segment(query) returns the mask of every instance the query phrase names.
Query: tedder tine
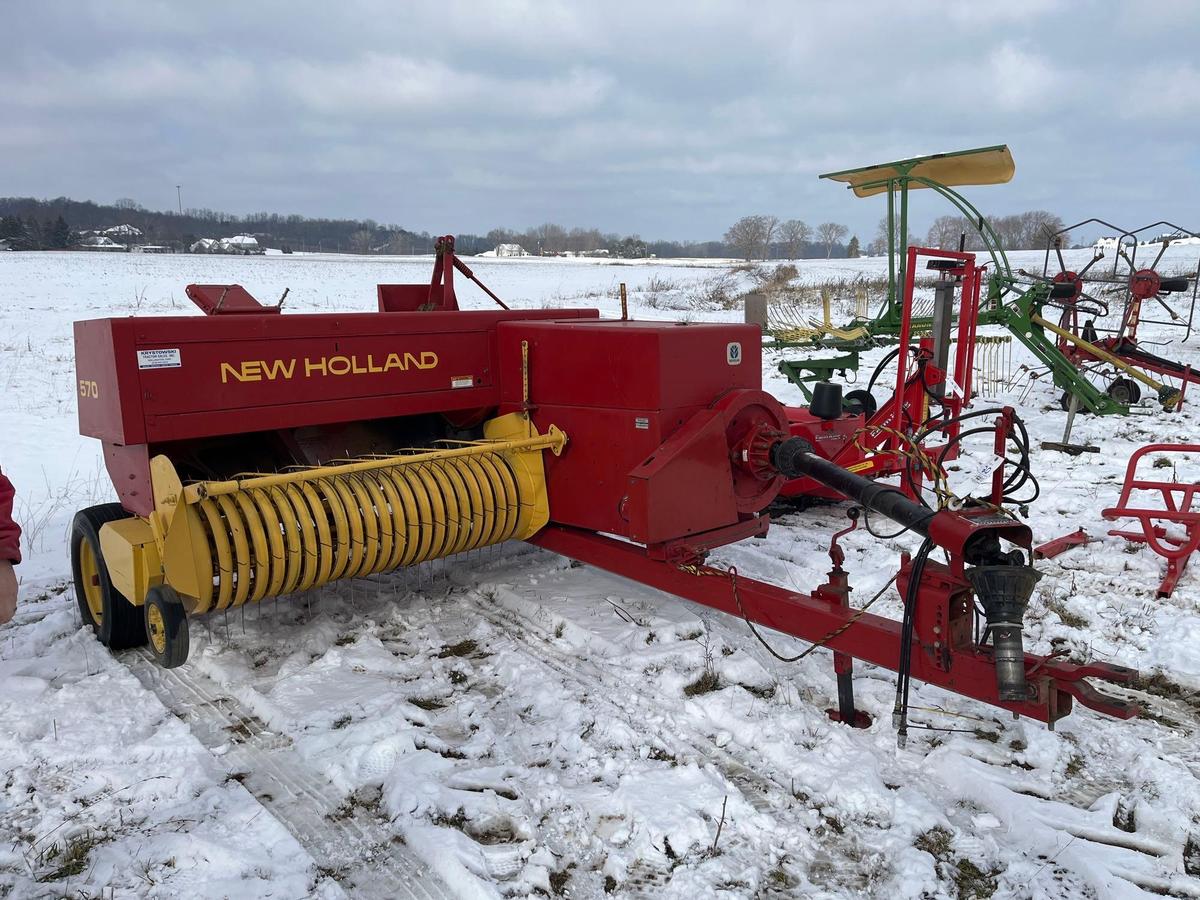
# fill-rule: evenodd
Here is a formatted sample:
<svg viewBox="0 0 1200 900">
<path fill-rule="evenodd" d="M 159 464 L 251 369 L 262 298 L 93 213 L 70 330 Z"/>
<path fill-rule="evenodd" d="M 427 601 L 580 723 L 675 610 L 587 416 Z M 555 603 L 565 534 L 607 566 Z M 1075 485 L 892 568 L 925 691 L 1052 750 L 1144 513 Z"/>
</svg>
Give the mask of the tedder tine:
<svg viewBox="0 0 1200 900">
<path fill-rule="evenodd" d="M 1163 238 L 1162 243 L 1162 247 L 1149 267 L 1151 269 L 1157 270 L 1160 261 L 1165 253 L 1171 242 L 1170 238 Z"/>
<path fill-rule="evenodd" d="M 1098 251 L 1082 270 L 1078 271 L 1078 278 L 1082 279 L 1089 269 L 1102 259 L 1103 259 L 1105 255 L 1103 251 Z"/>
</svg>

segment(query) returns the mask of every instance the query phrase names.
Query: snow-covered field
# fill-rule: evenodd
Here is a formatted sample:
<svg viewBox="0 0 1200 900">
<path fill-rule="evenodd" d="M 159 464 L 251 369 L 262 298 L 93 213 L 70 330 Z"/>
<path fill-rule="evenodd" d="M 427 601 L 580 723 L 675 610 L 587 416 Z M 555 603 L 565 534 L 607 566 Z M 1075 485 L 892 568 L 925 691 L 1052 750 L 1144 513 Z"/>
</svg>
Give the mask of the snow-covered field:
<svg viewBox="0 0 1200 900">
<path fill-rule="evenodd" d="M 836 692 L 830 655 L 820 650 L 794 666 L 772 660 L 738 620 L 519 544 L 373 580 L 348 583 L 194 624 L 191 662 L 175 672 L 158 671 L 139 651 L 111 657 L 78 624 L 65 544 L 75 509 L 113 499 L 97 442 L 77 436 L 71 321 L 111 315 L 194 315 L 184 284 L 239 282 L 266 303 L 289 291 L 292 312 L 373 309 L 377 282 L 427 281 L 431 261 L 328 257 L 247 258 L 37 253 L 0 255 L 0 465 L 17 486 L 26 553 L 17 621 L 0 629 L 0 897 L 606 897 L 1200 897 L 1200 858 L 1200 566 L 1185 574 L 1171 600 L 1154 599 L 1164 561 L 1108 533 L 1099 511 L 1115 502 L 1129 452 L 1148 441 L 1200 441 L 1195 410 L 1076 421 L 1075 441 L 1102 444 L 1103 453 L 1072 458 L 1035 449 L 1041 440 L 1061 440 L 1065 416 L 1046 377 L 1027 387 L 1025 352 L 1014 347 L 1013 380 L 989 397 L 1016 405 L 1029 426 L 1042 493 L 1029 512 L 1039 542 L 1082 526 L 1099 541 L 1048 561 L 1028 618 L 1027 647 L 1131 665 L 1151 677 L 1135 695 L 1149 715 L 1121 723 L 1079 709 L 1053 731 L 937 690 L 914 684 L 917 730 L 900 751 L 891 724 L 892 674 L 858 665 L 857 696 L 875 724 L 858 732 L 827 720 Z M 704 305 L 716 278 L 747 288 L 748 276 L 707 261 L 469 260 L 481 279 L 513 306 L 586 305 L 617 314 L 616 285 L 627 282 L 635 317 L 733 319 L 741 313 Z M 718 550 L 714 562 L 801 591 L 824 580 L 829 534 L 844 524 L 844 507 L 825 507 L 779 517 L 767 538 Z M 843 541 L 858 602 L 886 583 L 909 539 L 879 541 L 859 530 Z M 885 275 L 885 260 L 801 261 L 801 283 Z M 1200 365 L 1197 340 L 1145 326 L 1142 338 L 1177 339 L 1160 353 Z M 764 384 L 785 402 L 801 403 L 800 392 L 776 374 L 777 350 L 764 360 Z M 683 692 L 708 666 L 719 674 L 720 689 L 690 697 Z M 1198 247 L 1177 247 L 1166 267 L 1194 271 Z M 460 299 L 473 308 L 491 303 L 470 285 L 459 286 Z M 1013 265 L 1041 271 L 1041 253 L 1013 255 Z M 898 618 L 901 603 L 894 593 L 874 607 Z M 774 634 L 776 648 L 794 653 L 802 644 Z M 1081 266 L 1091 251 L 1071 251 L 1069 263 Z M 853 303 L 839 299 L 838 322 Z M 864 372 L 883 355 L 865 354 Z"/>
</svg>

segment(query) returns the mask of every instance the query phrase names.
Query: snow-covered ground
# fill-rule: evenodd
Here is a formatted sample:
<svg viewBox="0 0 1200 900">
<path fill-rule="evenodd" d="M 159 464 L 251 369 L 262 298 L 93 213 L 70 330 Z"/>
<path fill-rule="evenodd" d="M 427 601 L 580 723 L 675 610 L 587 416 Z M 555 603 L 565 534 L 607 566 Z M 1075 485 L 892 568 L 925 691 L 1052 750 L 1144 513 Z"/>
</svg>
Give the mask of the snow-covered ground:
<svg viewBox="0 0 1200 900">
<path fill-rule="evenodd" d="M 78 624 L 65 543 L 75 509 L 113 498 L 97 442 L 77 436 L 71 321 L 111 315 L 194 315 L 184 284 L 237 282 L 268 303 L 285 291 L 292 312 L 373 309 L 377 282 L 427 281 L 430 259 L 0 254 L 0 465 L 16 484 L 26 537 L 18 620 L 0 631 L 0 897 L 618 896 L 681 897 L 1200 897 L 1200 800 L 1200 612 L 1200 567 L 1185 574 L 1171 600 L 1154 599 L 1164 562 L 1147 550 L 1109 536 L 1099 511 L 1114 502 L 1129 452 L 1145 442 L 1200 440 L 1195 412 L 1077 419 L 1074 440 L 1102 445 L 1102 454 L 1069 457 L 1036 449 L 1039 441 L 1061 439 L 1065 416 L 1046 377 L 1029 382 L 1020 346 L 994 399 L 1017 405 L 1029 427 L 1042 494 L 1028 512 L 1039 542 L 1082 526 L 1099 541 L 1049 561 L 1029 614 L 1028 648 L 1132 665 L 1153 678 L 1136 695 L 1150 714 L 1121 723 L 1079 709 L 1053 731 L 928 687 L 915 686 L 917 732 L 900 751 L 890 722 L 892 675 L 858 665 L 858 702 L 876 719 L 869 730 L 848 730 L 824 716 L 836 694 L 830 655 L 820 650 L 794 666 L 774 661 L 737 620 L 523 545 L 497 548 L 384 578 L 354 582 L 195 623 L 190 663 L 169 674 L 136 652 L 111 657 Z M 706 302 L 723 280 L 744 291 L 751 277 L 716 261 L 468 260 L 479 277 L 513 306 L 594 306 L 616 315 L 618 283 L 628 283 L 633 315 L 645 318 L 735 319 L 741 314 Z M 766 539 L 720 549 L 714 562 L 801 591 L 824 580 L 829 534 L 846 522 L 842 506 L 780 516 Z M 843 541 L 858 602 L 886 583 L 909 539 L 879 541 L 859 530 Z M 885 275 L 884 259 L 800 261 L 801 284 Z M 1200 365 L 1195 339 L 1149 325 L 1142 337 L 1176 341 L 1158 352 Z M 800 391 L 777 375 L 778 350 L 764 360 L 764 384 L 785 402 L 801 403 Z M 1195 271 L 1198 247 L 1176 247 L 1166 268 Z M 706 667 L 719 675 L 718 691 L 684 694 Z M 1013 254 L 1013 266 L 1041 271 L 1042 254 Z M 464 283 L 459 298 L 474 308 L 491 302 Z M 874 607 L 898 618 L 895 593 Z M 796 652 L 801 643 L 773 634 L 776 648 Z M 834 318 L 844 320 L 854 298 L 840 297 Z M 1067 254 L 1078 268 L 1092 251 Z M 883 355 L 864 354 L 864 373 Z"/>
</svg>

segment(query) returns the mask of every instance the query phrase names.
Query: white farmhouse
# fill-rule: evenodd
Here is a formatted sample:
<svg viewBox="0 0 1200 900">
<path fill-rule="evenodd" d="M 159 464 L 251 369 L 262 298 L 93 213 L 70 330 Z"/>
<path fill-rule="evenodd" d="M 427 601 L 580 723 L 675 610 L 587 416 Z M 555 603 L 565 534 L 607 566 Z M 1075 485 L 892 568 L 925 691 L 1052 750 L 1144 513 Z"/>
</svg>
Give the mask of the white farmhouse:
<svg viewBox="0 0 1200 900">
<path fill-rule="evenodd" d="M 264 250 L 253 236 L 244 234 L 222 239 L 219 242 L 220 248 L 216 252 L 250 255 L 258 255 L 263 254 Z"/>
<path fill-rule="evenodd" d="M 516 243 L 506 243 L 499 245 L 492 250 L 483 252 L 478 256 L 487 257 L 525 257 L 530 255 L 522 246 Z"/>
</svg>

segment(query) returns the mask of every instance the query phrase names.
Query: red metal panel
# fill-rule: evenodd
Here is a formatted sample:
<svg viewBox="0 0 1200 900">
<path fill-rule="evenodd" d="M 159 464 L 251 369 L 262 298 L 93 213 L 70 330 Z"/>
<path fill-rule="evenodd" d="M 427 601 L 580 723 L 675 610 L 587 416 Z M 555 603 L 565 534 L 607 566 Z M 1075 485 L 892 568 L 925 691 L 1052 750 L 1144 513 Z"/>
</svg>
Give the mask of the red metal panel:
<svg viewBox="0 0 1200 900">
<path fill-rule="evenodd" d="M 717 417 L 695 446 L 685 441 L 673 447 L 672 435 L 723 397 L 738 389 L 758 388 L 761 382 L 761 334 L 755 326 L 712 324 L 685 326 L 662 322 L 576 321 L 508 322 L 498 326 L 502 412 L 523 409 L 522 342 L 528 342 L 530 411 L 540 431 L 555 424 L 569 435 L 570 443 L 560 458 L 545 458 L 552 520 L 654 543 L 737 523 L 738 513 L 732 491 L 726 417 Z"/>
<path fill-rule="evenodd" d="M 324 402 L 387 396 L 395 401 L 393 415 L 407 414 L 406 402 L 411 395 L 429 392 L 486 388 L 491 404 L 479 392 L 461 403 L 446 399 L 448 409 L 497 404 L 498 400 L 488 331 L 461 331 L 438 334 L 331 335 L 319 338 L 282 338 L 196 342 L 178 339 L 170 349 L 139 343 L 139 349 L 177 350 L 181 361 L 177 367 L 149 368 L 140 371 L 146 417 L 162 417 L 220 411 L 235 417 L 239 411 L 291 405 L 299 417 L 295 424 L 306 424 L 302 408 Z"/>
<path fill-rule="evenodd" d="M 97 383 L 100 403 L 81 404 L 81 432 L 117 443 L 127 444 L 397 416 L 423 412 L 494 407 L 499 400 L 495 364 L 495 325 L 506 319 L 598 316 L 597 310 L 558 310 L 340 314 L 264 316 L 155 317 L 100 320 L 76 323 L 78 379 Z"/>
<path fill-rule="evenodd" d="M 260 406 L 239 410 L 216 410 L 146 417 L 147 439 L 152 442 L 173 441 L 199 437 L 224 435 L 351 422 L 420 414 L 476 410 L 481 407 L 495 409 L 494 387 L 471 390 L 430 392 L 406 395 L 393 394 L 322 401 L 305 401 L 301 391 L 296 392 L 295 402 Z"/>
<path fill-rule="evenodd" d="M 74 323 L 76 390 L 80 434 L 115 443 L 140 443 L 146 440 L 136 368 L 118 366 L 118 358 L 134 358 L 131 336 L 126 330 L 113 328 L 122 320 L 102 319 Z"/>
<path fill-rule="evenodd" d="M 268 307 L 263 305 L 240 285 L 209 285 L 189 284 L 185 290 L 187 296 L 207 315 L 223 315 L 254 314 L 277 315 L 282 311 L 279 305 Z"/>
<path fill-rule="evenodd" d="M 430 286 L 423 284 L 377 284 L 378 307 L 380 312 L 411 312 L 430 304 Z M 437 298 L 433 301 L 433 305 L 441 305 L 441 289 L 439 285 Z"/>
<path fill-rule="evenodd" d="M 569 442 L 560 456 L 544 455 L 551 518 L 555 521 L 613 534 L 628 536 L 627 497 L 630 471 L 658 449 L 665 437 L 664 432 L 676 428 L 676 421 L 692 415 L 696 410 L 681 410 L 666 414 L 656 410 L 610 410 L 581 407 L 539 406 L 533 411 L 533 422 L 543 434 L 552 423 L 568 434 Z"/>
<path fill-rule="evenodd" d="M 510 322 L 499 326 L 502 399 L 507 403 L 519 403 L 522 395 L 521 366 L 521 340 L 529 343 L 530 396 L 533 403 L 635 409 L 664 409 L 707 405 L 731 388 L 761 388 L 761 333 L 757 326 L 736 324 L 692 324 L 611 320 L 560 322 Z"/>
<path fill-rule="evenodd" d="M 128 511 L 137 515 L 148 516 L 154 509 L 149 466 L 149 447 L 145 444 L 136 444 L 125 446 L 111 444 L 106 441 L 103 445 L 105 464 L 122 506 Z"/>
<path fill-rule="evenodd" d="M 628 481 L 628 499 L 629 535 L 633 540 L 648 544 L 658 543 L 736 523 L 738 516 L 729 461 L 729 448 L 725 432 L 725 417 L 709 409 L 695 414 L 647 459 L 633 470 Z"/>
</svg>

